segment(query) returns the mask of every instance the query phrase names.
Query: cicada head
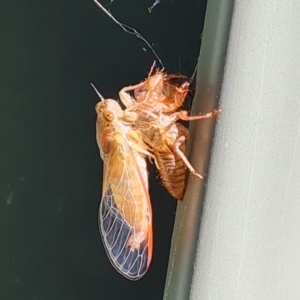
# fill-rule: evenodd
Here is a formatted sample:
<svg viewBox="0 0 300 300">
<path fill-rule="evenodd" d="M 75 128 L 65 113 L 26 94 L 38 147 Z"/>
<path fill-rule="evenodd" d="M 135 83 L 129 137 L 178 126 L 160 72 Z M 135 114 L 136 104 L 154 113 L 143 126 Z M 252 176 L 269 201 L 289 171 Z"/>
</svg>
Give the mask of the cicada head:
<svg viewBox="0 0 300 300">
<path fill-rule="evenodd" d="M 96 132 L 96 138 L 102 159 L 104 155 L 110 151 L 110 142 L 114 133 L 119 131 L 120 121 L 119 121 L 123 114 L 123 112 L 118 102 L 112 99 L 101 99 L 101 101 L 96 104 L 95 109 L 97 113 Z"/>
<path fill-rule="evenodd" d="M 115 123 L 122 117 L 123 113 L 122 109 L 118 103 L 118 102 L 112 99 L 104 99 L 102 100 L 96 104 L 95 109 L 97 113 L 97 126 L 99 126 L 99 131 L 108 133 L 113 131 L 115 127 L 114 124 Z"/>
<path fill-rule="evenodd" d="M 164 77 L 164 83 L 163 92 L 165 95 L 167 100 L 170 102 L 166 101 L 170 109 L 174 111 L 181 106 L 184 102 L 186 98 L 187 93 L 190 91 L 190 84 L 187 77 L 179 74 L 169 74 Z"/>
</svg>

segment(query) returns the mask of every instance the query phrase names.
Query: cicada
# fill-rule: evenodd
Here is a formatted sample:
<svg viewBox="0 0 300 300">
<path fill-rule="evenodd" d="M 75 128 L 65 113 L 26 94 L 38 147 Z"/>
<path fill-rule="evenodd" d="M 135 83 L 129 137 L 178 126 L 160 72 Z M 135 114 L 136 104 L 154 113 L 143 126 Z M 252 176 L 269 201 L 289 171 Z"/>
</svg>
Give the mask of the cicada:
<svg viewBox="0 0 300 300">
<path fill-rule="evenodd" d="M 154 160 L 164 185 L 175 199 L 182 199 L 185 188 L 185 173 L 187 167 L 196 177 L 203 178 L 191 165 L 185 155 L 185 142 L 188 137 L 188 130 L 177 120 L 196 120 L 209 118 L 218 112 L 213 112 L 199 116 L 188 116 L 187 112 L 179 109 L 184 101 L 189 86 L 188 82 L 184 77 L 177 75 L 168 75 L 158 70 L 154 75 L 149 74 L 148 78 L 142 83 L 132 86 L 123 88 L 119 93 L 120 98 L 126 108 L 122 109 L 118 102 L 112 99 L 102 99 L 96 104 L 97 120 L 96 127 L 97 141 L 104 164 L 102 197 L 99 210 L 99 227 L 104 246 L 110 261 L 117 271 L 130 280 L 139 280 L 147 271 L 151 262 L 153 245 L 151 204 L 148 189 L 148 176 L 146 162 L 147 157 Z"/>
<path fill-rule="evenodd" d="M 101 157 L 104 163 L 102 199 L 99 210 L 99 223 L 100 231 L 104 246 L 110 261 L 117 271 L 130 280 L 138 280 L 145 274 L 151 261 L 153 245 L 152 224 L 152 215 L 150 199 L 148 191 L 148 176 L 145 159 L 152 156 L 142 138 L 141 132 L 134 127 L 135 117 L 134 113 L 124 113 L 118 102 L 112 99 L 102 99 L 97 104 L 95 108 L 97 113 L 96 132 L 96 137 Z"/>
<path fill-rule="evenodd" d="M 159 70 L 152 76 L 153 66 L 146 80 L 136 85 L 125 87 L 119 92 L 120 99 L 128 111 L 137 113 L 136 126 L 142 132 L 143 140 L 149 147 L 154 155 L 157 162 L 160 176 L 163 184 L 172 196 L 177 199 L 181 200 L 185 191 L 186 181 L 186 167 L 194 175 L 201 179 L 204 177 L 196 171 L 185 156 L 185 143 L 189 136 L 189 132 L 178 120 L 190 121 L 195 120 L 207 119 L 218 113 L 219 110 L 196 116 L 188 116 L 187 111 L 180 109 L 189 90 L 189 83 L 187 79 L 181 75 L 169 75 Z"/>
</svg>

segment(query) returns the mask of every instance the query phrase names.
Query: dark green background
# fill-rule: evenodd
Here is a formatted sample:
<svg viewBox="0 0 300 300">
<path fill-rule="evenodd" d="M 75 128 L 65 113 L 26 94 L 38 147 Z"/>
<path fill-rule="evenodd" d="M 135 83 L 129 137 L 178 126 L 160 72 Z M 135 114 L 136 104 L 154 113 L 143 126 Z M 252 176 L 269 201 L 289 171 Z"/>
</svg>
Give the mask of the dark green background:
<svg viewBox="0 0 300 300">
<path fill-rule="evenodd" d="M 161 186 L 154 171 L 150 175 L 150 192 L 153 204 L 155 244 L 153 261 L 148 273 L 141 281 L 131 282 L 121 277 L 110 264 L 103 249 L 98 231 L 97 214 L 101 190 L 102 166 L 95 140 L 95 115 L 94 108 L 97 98 L 89 83 L 94 82 L 105 97 L 115 97 L 121 87 L 139 82 L 145 77 L 154 59 L 150 51 L 143 51 L 144 43 L 125 33 L 94 5 L 93 0 L 54 0 L 50 1 L 36 0 L 0 0 L 0 8 L 0 150 L 0 300 L 115 299 L 162 299 L 176 203 Z M 190 76 L 196 64 L 205 9 L 205 1 L 164 0 L 149 14 L 147 9 L 153 1 L 127 0 L 115 0 L 111 8 L 117 18 L 139 30 L 154 45 L 168 72 L 180 72 Z"/>
</svg>

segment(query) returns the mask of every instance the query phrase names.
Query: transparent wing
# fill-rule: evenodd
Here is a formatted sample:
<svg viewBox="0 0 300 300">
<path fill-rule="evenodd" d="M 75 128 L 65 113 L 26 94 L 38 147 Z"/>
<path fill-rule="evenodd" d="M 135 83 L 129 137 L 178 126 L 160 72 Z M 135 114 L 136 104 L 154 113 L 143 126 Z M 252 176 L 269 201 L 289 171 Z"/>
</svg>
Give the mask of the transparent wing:
<svg viewBox="0 0 300 300">
<path fill-rule="evenodd" d="M 130 280 L 138 280 L 145 274 L 149 266 L 152 255 L 152 215 L 148 191 L 147 172 L 145 159 L 137 153 L 133 154 L 125 140 L 124 143 L 112 149 L 111 153 L 105 160 L 103 193 L 99 211 L 99 223 L 100 231 L 104 246 L 112 264 L 117 271 Z"/>
<path fill-rule="evenodd" d="M 149 248 L 150 246 L 148 240 L 146 240 L 140 243 L 139 247 L 133 249 L 128 243 L 130 236 L 134 234 L 134 229 L 124 218 L 115 206 L 112 193 L 110 189 L 108 189 L 102 199 L 99 212 L 100 218 L 100 229 L 103 241 L 108 255 L 113 265 L 119 273 L 131 280 L 138 280 L 146 273 L 151 259 L 150 254 L 153 250 Z"/>
</svg>

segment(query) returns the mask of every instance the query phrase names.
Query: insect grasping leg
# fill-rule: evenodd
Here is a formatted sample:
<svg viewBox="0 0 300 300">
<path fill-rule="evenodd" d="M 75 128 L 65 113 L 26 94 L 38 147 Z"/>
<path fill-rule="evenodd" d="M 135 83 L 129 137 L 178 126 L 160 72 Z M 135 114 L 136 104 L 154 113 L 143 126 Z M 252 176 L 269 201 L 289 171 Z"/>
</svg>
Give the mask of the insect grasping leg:
<svg viewBox="0 0 300 300">
<path fill-rule="evenodd" d="M 187 111 L 183 110 L 178 112 L 173 113 L 172 115 L 174 119 L 165 127 L 164 132 L 168 132 L 175 123 L 180 119 L 184 121 L 191 121 L 195 120 L 208 119 L 213 117 L 221 112 L 221 109 L 218 109 L 211 112 L 207 113 L 203 115 L 193 116 L 188 116 L 188 115 Z"/>
<path fill-rule="evenodd" d="M 119 97 L 121 101 L 124 105 L 126 108 L 131 106 L 135 104 L 136 104 L 136 100 L 127 92 L 140 88 L 144 85 L 144 82 L 142 82 L 140 83 L 135 85 L 129 86 L 122 88 L 119 92 Z"/>
<path fill-rule="evenodd" d="M 150 162 L 152 163 L 153 160 L 155 164 L 155 165 L 158 170 L 160 169 L 157 161 L 155 156 L 147 150 L 144 149 L 139 147 L 135 147 L 137 150 L 138 151 L 143 154 L 149 157 Z"/>
<path fill-rule="evenodd" d="M 195 176 L 201 179 L 205 178 L 195 170 L 190 163 L 183 152 L 180 149 L 181 144 L 185 142 L 186 141 L 186 137 L 184 136 L 180 136 L 175 142 L 173 146 L 173 149 L 174 153 L 178 155 L 182 160 L 191 173 Z"/>
<path fill-rule="evenodd" d="M 187 115 L 187 111 L 182 110 L 175 114 L 178 114 L 178 118 L 185 121 L 191 121 L 196 120 L 207 119 L 211 118 L 216 115 L 220 113 L 221 111 L 221 109 L 214 110 L 214 111 L 207 113 L 206 113 L 203 115 L 193 116 L 189 116 Z"/>
</svg>

